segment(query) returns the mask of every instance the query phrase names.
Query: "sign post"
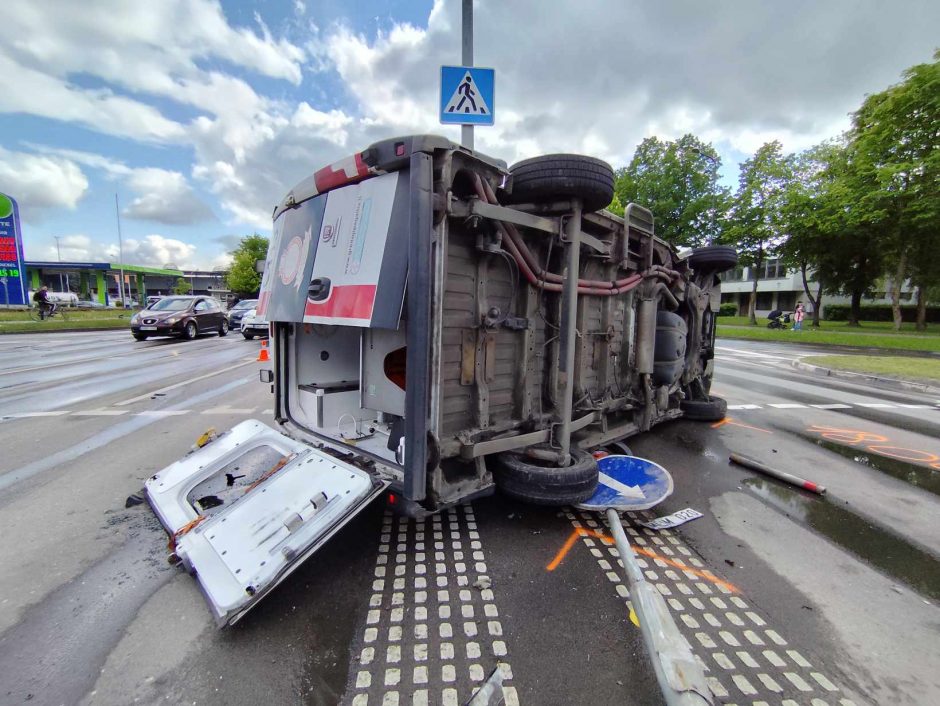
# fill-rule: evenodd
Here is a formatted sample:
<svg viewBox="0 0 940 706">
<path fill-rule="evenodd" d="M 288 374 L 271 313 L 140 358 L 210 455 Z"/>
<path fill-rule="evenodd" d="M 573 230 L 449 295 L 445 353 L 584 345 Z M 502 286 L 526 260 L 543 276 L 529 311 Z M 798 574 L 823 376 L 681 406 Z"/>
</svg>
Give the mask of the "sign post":
<svg viewBox="0 0 940 706">
<path fill-rule="evenodd" d="M 24 258 L 18 208 L 17 201 L 10 196 L 0 193 L 0 276 L 3 280 L 4 298 L 3 304 L 7 306 L 16 305 L 29 305 L 28 301 L 25 269 L 23 263 Z"/>
<path fill-rule="evenodd" d="M 439 115 L 441 124 L 458 124 L 462 126 L 461 141 L 464 146 L 473 149 L 474 145 L 473 125 L 494 125 L 495 95 L 495 70 L 473 66 L 473 17 L 472 0 L 463 0 L 462 31 L 462 66 L 441 66 L 440 110 Z"/>
</svg>

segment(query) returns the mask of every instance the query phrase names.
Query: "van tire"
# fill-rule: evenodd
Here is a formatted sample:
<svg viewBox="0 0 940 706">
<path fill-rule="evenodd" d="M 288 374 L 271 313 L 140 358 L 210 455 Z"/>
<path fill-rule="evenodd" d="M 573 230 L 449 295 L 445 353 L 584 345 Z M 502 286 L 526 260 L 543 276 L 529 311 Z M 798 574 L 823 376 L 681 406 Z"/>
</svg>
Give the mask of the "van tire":
<svg viewBox="0 0 940 706">
<path fill-rule="evenodd" d="M 596 461 L 590 453 L 579 449 L 571 449 L 572 463 L 564 468 L 540 465 L 536 461 L 516 452 L 499 453 L 494 478 L 497 488 L 506 495 L 528 503 L 549 506 L 561 506 L 580 503 L 591 497 L 595 492 L 598 480 L 598 469 Z"/>
<path fill-rule="evenodd" d="M 712 422 L 720 421 L 725 418 L 727 410 L 727 402 L 722 398 L 715 396 L 708 396 L 706 400 L 696 399 L 688 399 L 680 401 L 680 408 L 684 413 L 684 417 L 690 420 Z"/>
<path fill-rule="evenodd" d="M 694 249 L 687 259 L 688 264 L 697 272 L 722 272 L 734 268 L 738 262 L 738 254 L 734 247 L 728 246 L 707 246 Z"/>
<path fill-rule="evenodd" d="M 513 165 L 509 170 L 512 176 L 512 191 L 506 198 L 507 203 L 525 203 L 580 198 L 583 203 L 583 210 L 589 212 L 600 210 L 611 203 L 614 193 L 614 172 L 609 164 L 596 158 L 572 154 L 552 154 L 524 160 Z"/>
</svg>

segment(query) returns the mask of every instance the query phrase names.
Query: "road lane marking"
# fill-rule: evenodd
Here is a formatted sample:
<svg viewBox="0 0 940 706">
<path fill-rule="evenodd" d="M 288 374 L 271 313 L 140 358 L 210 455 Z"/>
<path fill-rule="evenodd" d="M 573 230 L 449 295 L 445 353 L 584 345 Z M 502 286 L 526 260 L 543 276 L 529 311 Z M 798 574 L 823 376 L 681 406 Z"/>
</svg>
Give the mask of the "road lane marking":
<svg viewBox="0 0 940 706">
<path fill-rule="evenodd" d="M 847 404 L 837 403 L 831 403 L 827 404 L 810 404 L 810 407 L 823 410 L 849 409 L 853 406 Z"/>
<path fill-rule="evenodd" d="M 78 411 L 72 413 L 73 416 L 86 416 L 90 417 L 107 416 L 117 416 L 127 414 L 129 410 L 118 410 L 96 409 L 98 410 Z"/>
<path fill-rule="evenodd" d="M 185 415 L 190 413 L 190 410 L 149 410 L 145 411 L 139 412 L 133 416 L 151 417 L 160 418 Z"/>
<path fill-rule="evenodd" d="M 190 385 L 196 382 L 243 367 L 257 361 L 253 357 L 240 363 L 199 376 L 168 386 L 154 390 L 132 398 L 115 403 L 114 406 L 124 406 L 148 399 L 154 395 L 161 394 Z"/>
<path fill-rule="evenodd" d="M 234 408 L 225 405 L 206 409 L 201 412 L 202 415 L 223 414 L 250 414 L 254 412 L 256 408 L 255 407 L 247 408 Z"/>
<path fill-rule="evenodd" d="M 727 407 L 728 410 L 747 410 L 762 409 L 761 405 L 753 404 L 739 404 L 733 405 L 729 404 Z"/>
<path fill-rule="evenodd" d="M 15 418 L 53 417 L 66 415 L 70 413 L 68 410 L 57 410 L 55 411 L 48 411 L 26 412 L 11 413 L 3 415 L 2 419 Z"/>
<path fill-rule="evenodd" d="M 895 408 L 896 405 L 884 403 L 857 403 L 859 407 L 872 408 Z"/>
<path fill-rule="evenodd" d="M 806 408 L 807 405 L 799 403 L 769 403 L 768 406 L 778 409 L 795 409 Z"/>
<path fill-rule="evenodd" d="M 26 465 L 0 475 L 0 492 L 17 483 L 52 469 L 60 469 L 74 462 L 86 454 L 118 440 L 126 439 L 129 435 L 157 421 L 159 417 L 134 415 L 135 417 L 110 425 L 102 431 L 75 445 Z M 248 383 L 249 379 L 238 379 L 185 400 L 179 404 L 197 404 L 228 393 L 240 386 Z M 184 413 L 188 410 L 180 410 Z"/>
</svg>

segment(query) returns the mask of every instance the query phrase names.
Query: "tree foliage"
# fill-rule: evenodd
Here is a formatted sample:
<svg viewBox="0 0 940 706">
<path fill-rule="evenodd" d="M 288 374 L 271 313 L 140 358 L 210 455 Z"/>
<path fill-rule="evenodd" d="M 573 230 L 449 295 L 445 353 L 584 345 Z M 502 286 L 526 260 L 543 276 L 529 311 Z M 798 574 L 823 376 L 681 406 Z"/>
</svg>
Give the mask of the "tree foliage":
<svg viewBox="0 0 940 706">
<path fill-rule="evenodd" d="M 724 240 L 738 248 L 740 264 L 751 267 L 755 273 L 748 314 L 752 324 L 756 324 L 756 306 L 757 288 L 761 271 L 767 259 L 775 255 L 785 236 L 785 227 L 781 209 L 784 202 L 784 192 L 791 179 L 792 169 L 791 160 L 783 155 L 780 141 L 766 143 L 758 149 L 754 156 L 740 165 L 739 185 L 733 199 L 729 223 L 725 230 Z"/>
<path fill-rule="evenodd" d="M 869 96 L 853 116 L 851 139 L 856 180 L 860 186 L 854 207 L 859 222 L 879 232 L 887 265 L 891 274 L 891 287 L 896 327 L 900 327 L 900 287 L 909 276 L 922 293 L 940 282 L 940 267 L 936 261 L 936 247 L 940 225 L 940 50 L 933 62 L 917 65 L 904 72 L 904 80 L 882 92 Z"/>
<path fill-rule="evenodd" d="M 675 141 L 663 141 L 656 137 L 646 138 L 638 147 L 629 165 L 618 172 L 615 189 L 620 204 L 637 203 L 651 209 L 655 217 L 657 235 L 677 246 L 699 246 L 717 240 L 721 232 L 722 217 L 727 206 L 728 190 L 718 185 L 720 160 L 714 148 L 690 133 Z"/>
<path fill-rule="evenodd" d="M 174 294 L 181 295 L 186 295 L 190 293 L 192 289 L 191 283 L 183 277 L 179 277 L 173 286 L 173 290 Z"/>
<path fill-rule="evenodd" d="M 233 259 L 231 268 L 226 277 L 226 284 L 230 290 L 242 296 L 251 296 L 257 294 L 260 288 L 261 276 L 256 270 L 256 261 L 266 259 L 269 243 L 268 238 L 256 233 L 251 235 L 243 237 L 238 246 L 232 253 Z"/>
</svg>

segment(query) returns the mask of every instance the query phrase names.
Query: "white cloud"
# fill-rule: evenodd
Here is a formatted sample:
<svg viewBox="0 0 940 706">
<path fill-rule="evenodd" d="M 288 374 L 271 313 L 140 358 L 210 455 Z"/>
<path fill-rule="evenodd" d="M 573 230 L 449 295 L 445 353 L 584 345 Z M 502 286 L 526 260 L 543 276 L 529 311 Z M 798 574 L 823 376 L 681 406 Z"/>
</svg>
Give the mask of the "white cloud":
<svg viewBox="0 0 940 706">
<path fill-rule="evenodd" d="M 362 35 L 342 24 L 319 27 L 304 17 L 304 0 L 295 0 L 287 31 L 307 33 L 303 47 L 271 31 L 259 17 L 252 28 L 232 26 L 214 0 L 170 0 L 140 4 L 111 0 L 82 5 L 65 0 L 16 4 L 5 13 L 6 31 L 0 38 L 0 75 L 23 77 L 19 99 L 0 93 L 0 109 L 57 117 L 133 139 L 186 144 L 194 149 L 191 177 L 215 195 L 228 225 L 269 229 L 272 207 L 292 185 L 320 167 L 382 138 L 416 132 L 433 132 L 459 139 L 459 130 L 437 124 L 439 66 L 459 60 L 460 2 L 435 0 L 425 28 L 398 23 L 374 35 Z M 940 27 L 940 4 L 926 0 L 911 0 L 902 13 L 848 0 L 794 0 L 790 3 L 553 3 L 531 0 L 503 3 L 481 0 L 475 3 L 476 64 L 497 67 L 496 127 L 476 129 L 477 148 L 509 162 L 552 151 L 586 152 L 623 166 L 645 135 L 674 138 L 690 130 L 735 156 L 752 152 L 765 140 L 780 139 L 787 150 L 797 150 L 841 131 L 864 96 L 897 80 L 904 67 L 930 59 Z M 127 209 L 153 216 L 182 199 L 184 176 L 167 171 L 159 194 L 142 188 Z M 197 116 L 185 124 L 166 117 L 151 103 L 154 97 L 195 108 Z M 254 75 L 282 80 L 289 92 L 264 92 Z M 113 163 L 96 166 L 133 184 L 134 171 Z M 289 89 L 303 81 L 303 99 L 291 99 Z M 329 102 L 315 98 L 330 87 Z M 199 217 L 200 207 L 193 202 L 190 217 Z"/>
<path fill-rule="evenodd" d="M 146 266 L 161 267 L 168 263 L 175 263 L 182 267 L 192 266 L 197 247 L 189 243 L 159 235 L 154 234 L 138 239 L 129 239 L 124 241 L 124 257 L 125 261 Z"/>
<path fill-rule="evenodd" d="M 125 239 L 123 245 L 123 258 L 125 263 L 143 266 L 162 267 L 168 263 L 174 263 L 184 268 L 188 268 L 203 264 L 197 256 L 198 249 L 195 245 L 157 234 L 151 234 L 138 239 L 133 238 Z M 72 234 L 60 237 L 58 251 L 54 241 L 40 249 L 39 259 L 57 261 L 60 251 L 62 260 L 118 263 L 121 259 L 118 243 L 102 243 L 85 234 Z M 37 256 L 31 252 L 28 257 Z"/>
<path fill-rule="evenodd" d="M 142 100 L 116 94 L 113 89 L 81 87 L 72 77 L 82 75 L 93 77 L 137 95 L 155 95 L 218 113 L 224 108 L 224 94 L 233 91 L 255 94 L 245 82 L 200 67 L 206 61 L 227 63 L 258 74 L 300 84 L 305 51 L 284 39 L 275 39 L 259 18 L 257 30 L 229 25 L 217 0 L 164 0 L 146 3 L 128 3 L 121 0 L 102 0 L 91 3 L 76 3 L 69 0 L 48 0 L 39 6 L 23 2 L 4 8 L 4 31 L 0 36 L 0 74 L 6 78 L 0 98 L 0 111 L 25 113 L 76 123 L 104 133 L 157 142 L 177 142 L 185 140 L 187 126 L 167 118 Z"/>
<path fill-rule="evenodd" d="M 75 162 L 62 157 L 39 155 L 10 151 L 0 147 L 0 190 L 10 195 L 19 202 L 22 220 L 35 222 L 41 219 L 43 210 L 49 208 L 63 208 L 74 209 L 88 188 L 88 181 L 81 169 Z"/>
<path fill-rule="evenodd" d="M 152 221 L 170 225 L 195 224 L 215 220 L 212 210 L 194 191 L 184 175 L 176 171 L 146 167 L 130 167 L 121 161 L 85 151 L 56 148 L 34 143 L 25 143 L 33 150 L 54 159 L 66 160 L 104 173 L 108 179 L 121 180 L 136 194 L 121 213 L 129 218 Z"/>
<path fill-rule="evenodd" d="M 139 195 L 132 200 L 123 213 L 130 218 L 154 221 L 166 224 L 193 224 L 213 220 L 214 216 L 209 206 L 196 195 L 181 173 L 155 168 L 134 169 L 129 180 L 129 186 Z"/>
</svg>

